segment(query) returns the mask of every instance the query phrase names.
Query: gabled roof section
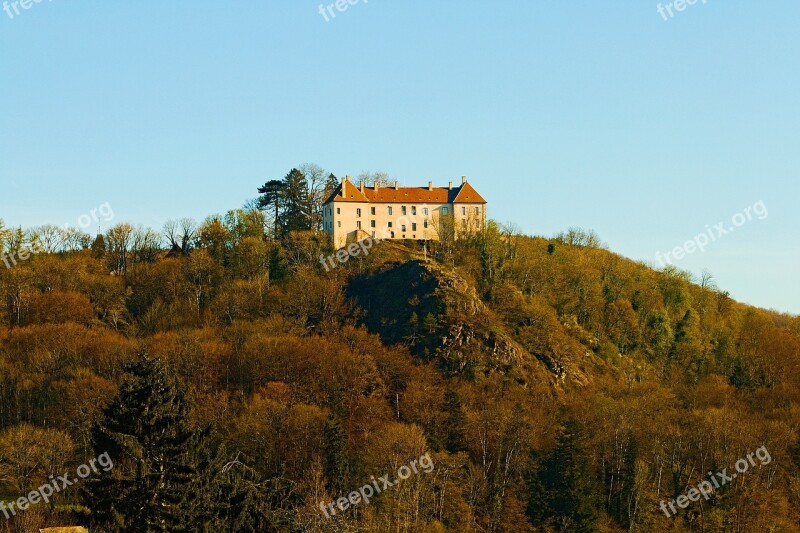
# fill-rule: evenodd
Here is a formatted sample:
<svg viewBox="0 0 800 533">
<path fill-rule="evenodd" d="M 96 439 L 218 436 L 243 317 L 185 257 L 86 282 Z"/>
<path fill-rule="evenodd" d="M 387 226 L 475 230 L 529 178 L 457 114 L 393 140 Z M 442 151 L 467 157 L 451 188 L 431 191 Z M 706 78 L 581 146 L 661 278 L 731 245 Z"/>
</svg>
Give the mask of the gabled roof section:
<svg viewBox="0 0 800 533">
<path fill-rule="evenodd" d="M 476 203 L 487 204 L 486 200 L 467 182 L 464 182 L 460 188 L 458 193 L 452 203 Z"/>
<path fill-rule="evenodd" d="M 344 181 L 339 184 L 324 203 L 327 204 L 334 201 L 337 202 L 356 202 L 360 203 L 369 202 L 369 201 L 354 184 L 348 181 Z M 344 194 L 341 193 L 344 189 Z"/>
</svg>

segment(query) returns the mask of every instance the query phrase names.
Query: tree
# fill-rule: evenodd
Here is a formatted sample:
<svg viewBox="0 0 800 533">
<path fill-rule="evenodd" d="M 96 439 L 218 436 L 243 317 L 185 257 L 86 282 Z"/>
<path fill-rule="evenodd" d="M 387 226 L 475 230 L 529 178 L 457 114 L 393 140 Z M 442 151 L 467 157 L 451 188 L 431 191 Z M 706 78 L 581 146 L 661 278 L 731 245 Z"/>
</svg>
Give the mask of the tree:
<svg viewBox="0 0 800 533">
<path fill-rule="evenodd" d="M 102 259 L 106 253 L 106 249 L 105 240 L 102 234 L 98 234 L 91 246 L 92 255 L 97 259 Z"/>
<path fill-rule="evenodd" d="M 351 461 L 348 450 L 348 436 L 337 417 L 330 415 L 326 421 L 324 429 L 324 440 L 325 444 L 324 451 L 325 471 L 331 491 L 335 493 L 343 493 L 350 487 L 351 467 Z"/>
<path fill-rule="evenodd" d="M 450 453 L 455 453 L 467 450 L 465 433 L 466 419 L 459 395 L 455 391 L 449 390 L 445 392 L 442 410 L 446 416 L 443 426 L 444 440 L 444 447 Z"/>
<path fill-rule="evenodd" d="M 362 171 L 357 178 L 367 184 L 378 185 L 381 187 L 391 187 L 394 183 L 387 172 L 383 171 L 369 172 L 371 171 Z"/>
<path fill-rule="evenodd" d="M 595 531 L 598 518 L 596 506 L 597 491 L 595 477 L 585 431 L 579 422 L 573 418 L 569 418 L 558 437 L 555 449 L 542 463 L 538 472 L 529 482 L 530 496 L 528 513 L 535 525 L 544 525 L 545 521 L 552 520 L 559 530 L 582 533 Z"/>
<path fill-rule="evenodd" d="M 316 164 L 312 163 L 306 163 L 299 167 L 300 172 L 305 176 L 308 184 L 309 208 L 310 228 L 319 232 L 322 228 L 323 215 L 322 208 L 323 203 L 327 198 L 328 181 L 327 173 L 323 168 Z"/>
<path fill-rule="evenodd" d="M 114 271 L 124 275 L 127 271 L 129 264 L 131 245 L 132 247 L 134 229 L 132 225 L 126 223 L 122 223 L 114 226 L 107 231 L 105 238 L 107 250 L 107 256 L 109 263 L 109 267 Z"/>
<path fill-rule="evenodd" d="M 325 188 L 325 192 L 323 202 L 329 198 L 333 193 L 339 185 L 339 179 L 335 175 L 331 173 L 328 177 L 326 181 Z"/>
<path fill-rule="evenodd" d="M 48 224 L 31 229 L 28 233 L 28 238 L 29 242 L 37 242 L 40 250 L 44 253 L 54 253 L 62 250 L 64 242 L 64 233 L 62 229 L 52 224 Z"/>
<path fill-rule="evenodd" d="M 259 208 L 266 211 L 272 210 L 272 214 L 274 218 L 273 237 L 279 236 L 280 212 L 283 199 L 283 190 L 285 185 L 283 181 L 279 180 L 272 180 L 257 189 L 260 194 L 256 202 Z"/>
<path fill-rule="evenodd" d="M 163 235 L 167 240 L 168 244 L 171 249 L 180 249 L 179 222 L 171 219 L 166 222 L 163 227 Z"/>
<path fill-rule="evenodd" d="M 3 253 L 5 250 L 5 243 L 8 238 L 10 234 L 10 230 L 7 228 L 5 226 L 3 219 L 0 218 L 0 253 Z"/>
<path fill-rule="evenodd" d="M 604 248 L 603 244 L 596 232 L 592 230 L 586 230 L 582 228 L 573 227 L 564 232 L 560 233 L 554 237 L 554 241 L 564 244 L 574 246 L 594 248 Z"/>
<path fill-rule="evenodd" d="M 213 519 L 213 484 L 222 467 L 211 448 L 210 428 L 196 430 L 189 426 L 191 412 L 184 386 L 173 377 L 164 363 L 156 359 L 143 359 L 125 367 L 128 377 L 123 383 L 117 396 L 103 413 L 103 419 L 93 427 L 91 442 L 97 455 L 108 454 L 115 468 L 109 472 L 102 472 L 87 481 L 83 495 L 85 503 L 99 522 L 118 531 L 150 532 L 155 531 L 198 531 Z"/>
<path fill-rule="evenodd" d="M 284 184 L 282 192 L 284 207 L 283 220 L 281 225 L 282 235 L 286 235 L 289 231 L 299 231 L 311 229 L 311 215 L 310 210 L 311 206 L 308 183 L 304 175 L 297 169 L 292 169 L 284 179 Z"/>
</svg>

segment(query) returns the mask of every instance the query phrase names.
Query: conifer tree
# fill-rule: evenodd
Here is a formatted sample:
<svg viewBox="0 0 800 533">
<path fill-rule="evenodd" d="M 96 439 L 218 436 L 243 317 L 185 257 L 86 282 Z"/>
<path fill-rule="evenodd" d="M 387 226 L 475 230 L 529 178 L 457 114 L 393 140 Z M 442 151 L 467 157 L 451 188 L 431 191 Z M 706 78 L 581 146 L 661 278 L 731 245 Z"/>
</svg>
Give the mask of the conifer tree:
<svg viewBox="0 0 800 533">
<path fill-rule="evenodd" d="M 598 518 L 596 506 L 597 491 L 594 473 L 584 431 L 579 422 L 571 418 L 566 421 L 553 453 L 542 462 L 537 475 L 533 476 L 529 482 L 529 506 L 528 513 L 535 525 L 541 526 L 550 519 L 559 530 L 580 533 L 595 531 Z"/>
<path fill-rule="evenodd" d="M 284 182 L 280 180 L 272 180 L 257 189 L 260 194 L 256 201 L 258 208 L 265 210 L 271 210 L 274 217 L 274 236 L 279 235 L 280 213 L 283 197 Z"/>
<path fill-rule="evenodd" d="M 325 471 L 330 487 L 334 493 L 339 493 L 346 491 L 350 485 L 351 470 L 350 459 L 347 447 L 347 434 L 340 422 L 335 416 L 331 415 L 326 421 L 324 429 L 324 439 L 325 447 L 324 451 Z"/>
<path fill-rule="evenodd" d="M 189 427 L 190 409 L 183 386 L 170 374 L 162 362 L 145 358 L 126 367 L 128 377 L 121 386 L 118 395 L 104 411 L 104 419 L 92 429 L 92 446 L 97 454 L 108 453 L 115 467 L 110 472 L 88 480 L 84 494 L 85 503 L 92 510 L 94 519 L 115 531 L 149 532 L 154 531 L 201 531 L 212 522 L 214 508 L 211 489 L 220 465 L 210 444 L 210 429 L 196 430 Z"/>
<path fill-rule="evenodd" d="M 467 450 L 465 433 L 466 419 L 459 395 L 455 391 L 449 390 L 445 392 L 442 409 L 446 415 L 443 427 L 444 439 L 444 447 L 450 453 L 454 453 Z"/>
<path fill-rule="evenodd" d="M 309 230 L 311 226 L 310 217 L 310 201 L 308 184 L 304 175 L 298 169 L 292 169 L 284 179 L 282 193 L 284 208 L 282 224 L 283 234 L 293 231 Z"/>
<path fill-rule="evenodd" d="M 100 260 L 104 257 L 106 250 L 105 240 L 102 234 L 98 234 L 91 246 L 92 256 Z"/>
<path fill-rule="evenodd" d="M 323 201 L 327 200 L 328 198 L 339 185 L 339 180 L 332 172 L 328 177 L 326 181 L 325 188 L 324 200 Z"/>
</svg>

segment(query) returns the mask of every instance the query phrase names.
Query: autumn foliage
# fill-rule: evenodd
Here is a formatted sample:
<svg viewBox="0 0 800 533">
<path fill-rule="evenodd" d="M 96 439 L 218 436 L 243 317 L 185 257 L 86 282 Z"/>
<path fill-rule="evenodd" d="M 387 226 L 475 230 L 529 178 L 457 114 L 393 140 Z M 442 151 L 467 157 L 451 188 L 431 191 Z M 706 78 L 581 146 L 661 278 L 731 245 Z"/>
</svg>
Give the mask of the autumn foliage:
<svg viewBox="0 0 800 533">
<path fill-rule="evenodd" d="M 152 396 L 153 405 L 181 404 L 178 412 L 164 407 L 171 456 L 165 464 L 210 476 L 193 504 L 181 507 L 181 491 L 191 490 L 179 474 L 164 477 L 171 489 L 157 496 L 177 509 L 163 523 L 188 524 L 195 520 L 221 528 L 267 527 L 283 531 L 796 531 L 800 498 L 800 408 L 800 318 L 741 305 L 706 280 L 701 286 L 678 269 L 655 270 L 604 250 L 596 243 L 522 236 L 491 223 L 482 233 L 422 252 L 416 243 L 380 243 L 371 254 L 326 272 L 318 257 L 332 252 L 325 234 L 289 230 L 277 241 L 264 232 L 271 225 L 260 213 L 239 211 L 211 218 L 174 243 L 171 253 L 124 234 L 130 228 L 111 228 L 101 248 L 36 255 L 0 275 L 0 500 L 9 502 L 104 451 L 99 446 L 137 449 L 135 443 L 116 436 L 137 433 L 141 442 L 167 442 L 146 436 L 159 421 L 132 426 L 126 414 L 147 412 L 130 398 L 145 385 L 130 382 L 135 371 L 186 396 Z M 112 501 L 95 502 L 85 494 L 121 495 L 117 481 L 138 479 L 133 459 L 85 491 L 65 491 L 50 505 L 37 505 L 9 522 L 0 516 L 0 531 L 28 531 L 68 522 L 115 530 L 116 512 Z M 318 508 L 429 451 L 437 468 L 329 520 Z M 774 459 L 669 519 L 658 506 L 763 445 Z M 161 464 L 157 448 L 144 448 L 149 464 Z M 180 451 L 198 441 L 209 454 Z M 148 515 L 149 530 L 158 530 L 160 514 Z M 154 369 L 141 369 L 142 361 L 158 361 Z M 144 502 L 149 493 L 131 489 Z"/>
</svg>

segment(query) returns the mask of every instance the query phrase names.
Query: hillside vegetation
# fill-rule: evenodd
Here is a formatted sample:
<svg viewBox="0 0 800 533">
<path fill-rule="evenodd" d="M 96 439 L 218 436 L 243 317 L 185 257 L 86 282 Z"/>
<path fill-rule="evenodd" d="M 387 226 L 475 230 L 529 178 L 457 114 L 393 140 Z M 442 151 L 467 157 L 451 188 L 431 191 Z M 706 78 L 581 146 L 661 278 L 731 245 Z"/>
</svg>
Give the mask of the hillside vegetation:
<svg viewBox="0 0 800 533">
<path fill-rule="evenodd" d="M 207 221 L 169 253 L 146 238 L 119 239 L 120 225 L 81 251 L 36 254 L 0 274 L 0 501 L 10 502 L 105 452 L 115 459 L 114 467 L 53 496 L 53 505 L 39 504 L 0 522 L 0 531 L 33 531 L 45 525 L 87 524 L 95 531 L 315 531 L 414 532 L 589 531 L 798 531 L 800 447 L 800 318 L 738 304 L 705 277 L 700 285 L 676 268 L 659 272 L 598 247 L 592 239 L 548 239 L 516 235 L 491 223 L 483 233 L 444 244 L 383 243 L 327 272 L 319 257 L 333 253 L 326 235 L 310 231 L 288 231 L 279 238 L 266 237 L 261 213 L 240 210 Z M 763 446 L 771 456 L 710 495 L 667 517 L 659 503 L 672 500 Z M 435 466 L 335 515 L 320 508 L 428 453 Z"/>
</svg>

